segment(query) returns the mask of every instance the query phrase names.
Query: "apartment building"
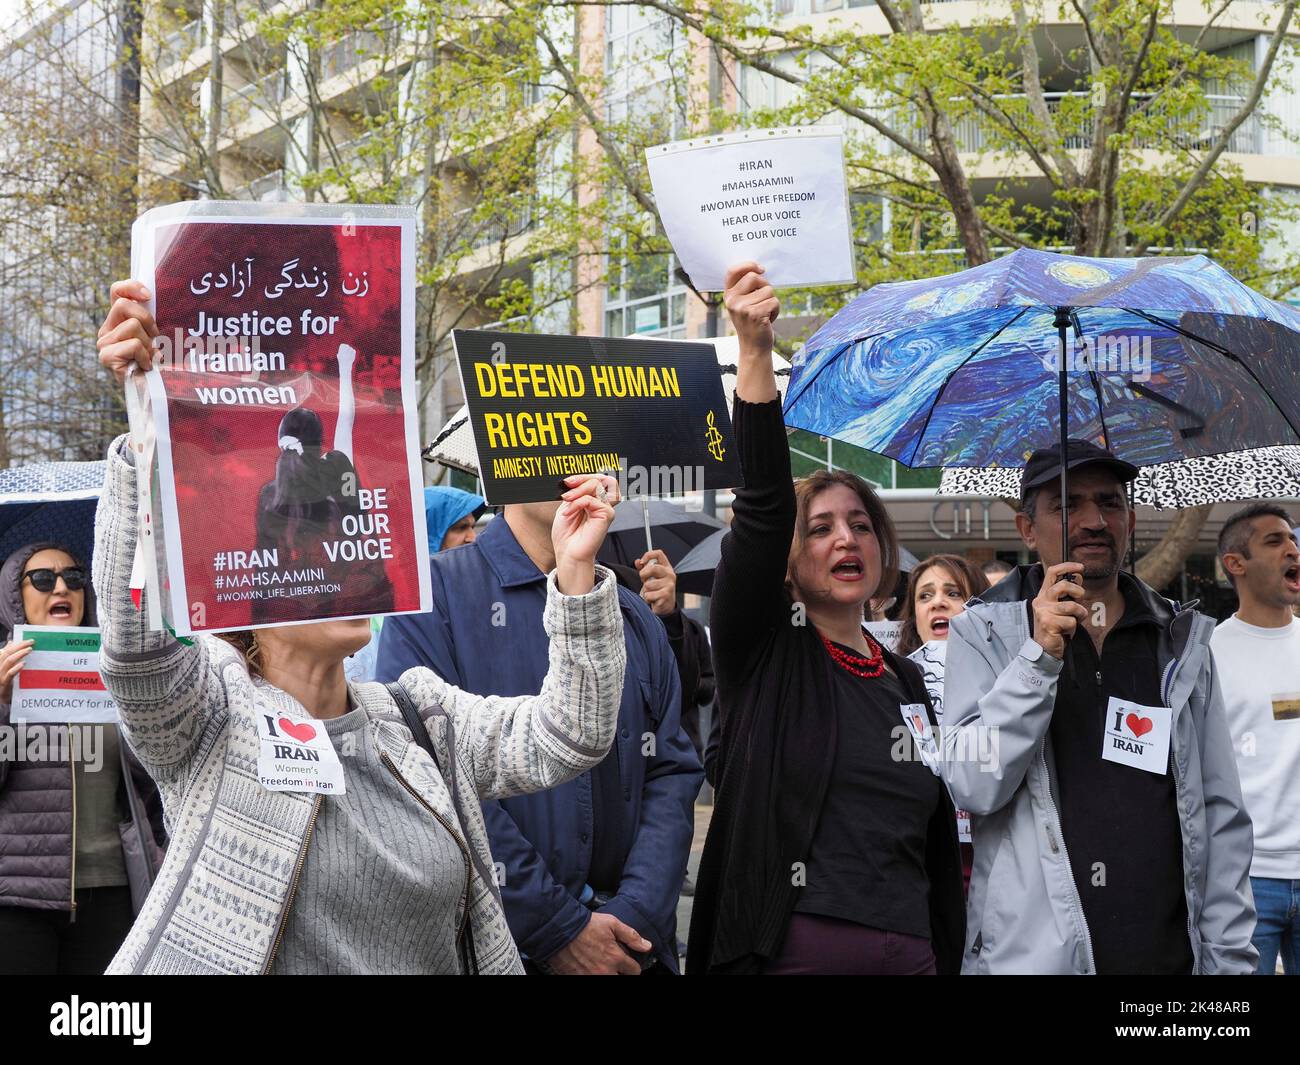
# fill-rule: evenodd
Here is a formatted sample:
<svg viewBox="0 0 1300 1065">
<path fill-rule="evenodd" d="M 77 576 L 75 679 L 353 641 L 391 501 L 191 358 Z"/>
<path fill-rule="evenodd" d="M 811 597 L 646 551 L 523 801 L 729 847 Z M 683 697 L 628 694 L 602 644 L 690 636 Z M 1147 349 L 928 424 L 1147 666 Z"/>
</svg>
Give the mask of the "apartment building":
<svg viewBox="0 0 1300 1065">
<path fill-rule="evenodd" d="M 88 342 L 107 296 L 106 285 L 127 262 L 135 143 L 116 118 L 132 111 L 135 87 L 130 68 L 119 62 L 121 37 L 132 24 L 115 3 L 102 0 L 7 6 L 0 34 L 0 304 L 0 467 L 44 460 L 90 460 L 102 458 L 108 443 L 119 431 L 121 407 L 114 388 L 97 372 Z M 117 216 L 98 209 L 106 189 L 121 193 L 123 211 Z"/>
<path fill-rule="evenodd" d="M 338 35 L 267 34 L 266 19 L 305 9 L 305 0 L 171 0 L 145 4 L 141 44 L 143 75 L 139 147 L 141 197 L 145 205 L 191 196 L 274 200 L 383 198 L 425 203 L 436 186 L 438 209 L 421 215 L 427 233 L 457 241 L 455 264 L 466 297 L 458 308 L 442 297 L 427 334 L 438 346 L 425 377 L 424 433 L 430 437 L 461 401 L 445 338 L 445 325 L 486 326 L 501 319 L 490 298 L 496 286 L 512 284 L 560 289 L 549 275 L 567 271 L 574 251 L 536 240 L 546 220 L 532 195 L 485 213 L 471 183 L 457 179 L 473 169 L 462 154 L 415 159 L 407 127 L 387 121 L 395 112 L 414 122 L 421 116 L 421 79 L 446 45 L 370 27 Z M 598 115 L 613 128 L 631 118 L 649 122 L 663 140 L 689 135 L 707 105 L 745 114 L 784 105 L 797 90 L 788 83 L 704 49 L 657 10 L 618 5 L 577 9 L 571 32 L 574 68 L 599 77 Z M 689 287 L 670 254 L 581 259 L 571 296 L 534 311 L 532 328 L 614 335 L 701 336 L 710 328 L 709 310 Z M 1300 196 L 1300 150 L 1288 132 L 1300 129 L 1300 74 L 1279 71 L 1258 115 L 1235 131 L 1226 158 L 1272 197 Z M 1088 72 L 1059 61 L 1084 43 L 1078 21 L 1048 5 L 1038 31 L 1045 96 L 1058 117 L 1089 92 Z M 1042 204 L 1049 194 L 1026 161 L 985 152 L 985 129 L 977 122 L 959 122 L 955 132 L 978 199 L 1012 178 L 1025 203 Z M 1273 2 L 1237 0 L 1202 38 L 1202 47 L 1256 65 L 1267 46 Z M 863 36 L 888 32 L 882 12 L 868 0 L 771 0 L 774 25 L 846 26 Z M 916 489 L 935 480 L 830 442 L 796 438 L 800 467 L 852 464 L 888 490 Z M 982 0 L 927 3 L 927 25 L 974 28 L 995 12 Z M 1240 104 L 1240 86 L 1224 85 L 1211 94 L 1202 141 L 1212 137 Z M 1185 37 L 1200 34 L 1209 15 L 1197 0 L 1176 0 L 1171 19 Z M 548 87 L 532 85 L 516 116 L 522 125 L 547 99 Z M 787 307 L 786 317 L 806 328 L 821 310 L 815 299 Z M 578 155 L 600 151 L 595 138 L 585 129 L 560 148 Z M 1068 129 L 1066 149 L 1080 154 L 1090 146 L 1090 127 Z M 854 121 L 832 113 L 820 120 L 842 122 L 852 136 L 871 136 Z M 936 254 L 932 240 L 924 247 L 892 246 L 897 256 Z M 896 240 L 884 201 L 878 238 Z M 65 7 L 113 9 L 113 0 L 81 0 Z M 798 60 L 777 50 L 773 61 L 793 68 Z M 1282 234 L 1275 241 L 1294 246 L 1296 234 Z M 1279 117 L 1280 126 L 1263 120 L 1264 111 Z"/>
</svg>

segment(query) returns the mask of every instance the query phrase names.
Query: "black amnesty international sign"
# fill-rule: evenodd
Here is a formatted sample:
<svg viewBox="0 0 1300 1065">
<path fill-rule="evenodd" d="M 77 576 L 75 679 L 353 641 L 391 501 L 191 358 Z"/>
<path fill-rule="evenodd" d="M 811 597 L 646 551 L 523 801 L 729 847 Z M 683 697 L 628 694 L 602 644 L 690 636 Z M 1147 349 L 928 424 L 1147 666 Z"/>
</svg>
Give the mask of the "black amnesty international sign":
<svg viewBox="0 0 1300 1065">
<path fill-rule="evenodd" d="M 611 472 L 621 480 L 624 498 L 733 487 L 741 483 L 739 460 L 713 345 L 645 340 L 454 330 L 453 338 L 476 445 L 485 498 L 494 505 L 558 499 L 564 477 L 578 473 Z"/>
</svg>

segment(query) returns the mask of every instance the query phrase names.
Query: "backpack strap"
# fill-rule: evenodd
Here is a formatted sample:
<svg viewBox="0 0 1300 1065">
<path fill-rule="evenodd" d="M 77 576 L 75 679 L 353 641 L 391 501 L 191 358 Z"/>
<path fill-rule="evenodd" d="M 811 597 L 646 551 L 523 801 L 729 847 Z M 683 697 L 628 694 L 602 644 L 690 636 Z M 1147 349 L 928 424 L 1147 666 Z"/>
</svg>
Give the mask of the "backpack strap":
<svg viewBox="0 0 1300 1065">
<path fill-rule="evenodd" d="M 430 756 L 441 774 L 442 769 L 438 756 L 430 738 L 419 717 L 418 711 L 409 694 L 399 682 L 389 682 L 385 686 L 397 706 L 413 738 Z"/>
</svg>

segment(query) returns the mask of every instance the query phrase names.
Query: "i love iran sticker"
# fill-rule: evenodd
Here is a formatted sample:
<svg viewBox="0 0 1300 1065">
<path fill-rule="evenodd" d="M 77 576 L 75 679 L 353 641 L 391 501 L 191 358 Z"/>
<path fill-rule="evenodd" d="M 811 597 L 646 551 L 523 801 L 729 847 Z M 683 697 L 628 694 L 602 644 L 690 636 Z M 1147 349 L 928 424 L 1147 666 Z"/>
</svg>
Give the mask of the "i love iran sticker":
<svg viewBox="0 0 1300 1065">
<path fill-rule="evenodd" d="M 260 783 L 269 790 L 307 793 L 344 794 L 346 789 L 342 767 L 323 724 L 309 719 L 291 718 L 283 714 L 259 712 L 256 715 L 260 740 L 258 771 Z"/>
<path fill-rule="evenodd" d="M 1148 706 L 1121 700 L 1111 696 L 1107 707 L 1103 738 L 1102 759 L 1161 775 L 1167 773 L 1172 714 L 1169 707 Z"/>
</svg>

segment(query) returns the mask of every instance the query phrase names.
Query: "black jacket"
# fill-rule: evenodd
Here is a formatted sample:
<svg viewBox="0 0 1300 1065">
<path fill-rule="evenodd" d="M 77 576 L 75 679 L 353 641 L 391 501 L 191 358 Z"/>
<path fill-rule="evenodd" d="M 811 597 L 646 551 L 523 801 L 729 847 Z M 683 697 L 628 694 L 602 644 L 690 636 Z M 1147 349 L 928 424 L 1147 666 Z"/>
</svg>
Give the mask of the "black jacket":
<svg viewBox="0 0 1300 1065">
<path fill-rule="evenodd" d="M 75 887 L 73 879 L 76 836 L 74 767 L 67 758 L 0 760 L 0 905 L 71 911 Z M 118 826 L 134 911 L 138 913 L 159 868 L 166 843 L 161 800 L 157 789 L 124 741 L 120 743 L 119 805 L 128 817 Z M 15 626 L 26 623 L 20 584 L 21 575 L 32 555 L 49 547 L 73 554 L 57 543 L 32 543 L 13 553 L 0 568 L 0 647 L 10 640 Z M 86 584 L 84 625 L 95 625 L 93 588 Z M 9 704 L 0 702 L 0 728 L 11 729 Z"/>
<path fill-rule="evenodd" d="M 711 607 L 711 631 L 722 724 L 715 807 L 698 874 L 687 954 L 687 973 L 755 972 L 780 952 L 798 892 L 792 873 L 796 862 L 806 861 L 825 797 L 834 759 L 836 711 L 826 652 L 813 625 L 799 623 L 783 581 L 797 513 L 780 403 L 749 404 L 737 399 L 733 421 L 746 485 L 736 492 L 731 530 L 723 540 Z M 931 937 L 938 973 L 958 973 L 964 941 L 964 903 L 954 810 L 946 795 L 929 823 L 926 864 L 930 885 Z M 929 705 L 919 668 L 886 650 L 886 659 L 913 701 Z"/>
</svg>

